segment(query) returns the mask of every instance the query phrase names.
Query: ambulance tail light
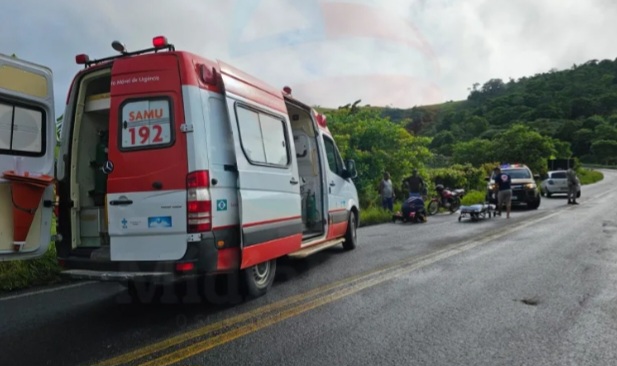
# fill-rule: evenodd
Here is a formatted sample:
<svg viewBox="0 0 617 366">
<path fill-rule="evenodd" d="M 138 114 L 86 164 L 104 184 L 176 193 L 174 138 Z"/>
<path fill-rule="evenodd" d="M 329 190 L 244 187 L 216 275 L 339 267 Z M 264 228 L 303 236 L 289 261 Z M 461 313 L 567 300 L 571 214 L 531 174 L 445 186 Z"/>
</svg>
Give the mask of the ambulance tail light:
<svg viewBox="0 0 617 366">
<path fill-rule="evenodd" d="M 169 45 L 166 37 L 164 36 L 158 36 L 153 38 L 153 47 L 158 49 L 159 48 L 163 48 L 168 46 Z"/>
<path fill-rule="evenodd" d="M 209 186 L 209 171 L 196 171 L 188 174 L 186 182 L 187 188 L 187 227 L 188 233 L 199 233 L 211 230 L 211 214 L 212 210 Z"/>
<path fill-rule="evenodd" d="M 80 54 L 75 56 L 75 60 L 77 64 L 87 64 L 90 60 L 89 61 L 89 56 L 86 54 Z"/>
</svg>

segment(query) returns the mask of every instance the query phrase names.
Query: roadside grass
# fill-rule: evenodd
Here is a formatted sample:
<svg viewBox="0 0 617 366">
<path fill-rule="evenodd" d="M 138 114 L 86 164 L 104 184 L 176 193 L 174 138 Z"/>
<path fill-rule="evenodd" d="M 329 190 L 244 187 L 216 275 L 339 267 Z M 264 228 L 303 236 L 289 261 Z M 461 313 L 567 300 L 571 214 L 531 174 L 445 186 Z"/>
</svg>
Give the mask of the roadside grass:
<svg viewBox="0 0 617 366">
<path fill-rule="evenodd" d="M 393 212 L 390 212 L 380 207 L 373 207 L 362 209 L 360 212 L 360 227 L 375 225 L 391 221 L 393 213 L 400 211 L 402 203 L 398 202 L 394 202 Z"/>
<path fill-rule="evenodd" d="M 60 281 L 60 268 L 57 262 L 55 244 L 52 242 L 46 254 L 40 258 L 28 260 L 19 260 L 0 262 L 0 293 L 7 292 L 39 285 L 47 285 Z M 52 219 L 52 235 L 55 234 L 55 216 Z"/>
<path fill-rule="evenodd" d="M 595 170 L 586 168 L 582 168 L 577 172 L 580 180 L 582 186 L 583 185 L 592 184 L 597 182 L 603 180 L 604 176 L 603 173 Z"/>
</svg>

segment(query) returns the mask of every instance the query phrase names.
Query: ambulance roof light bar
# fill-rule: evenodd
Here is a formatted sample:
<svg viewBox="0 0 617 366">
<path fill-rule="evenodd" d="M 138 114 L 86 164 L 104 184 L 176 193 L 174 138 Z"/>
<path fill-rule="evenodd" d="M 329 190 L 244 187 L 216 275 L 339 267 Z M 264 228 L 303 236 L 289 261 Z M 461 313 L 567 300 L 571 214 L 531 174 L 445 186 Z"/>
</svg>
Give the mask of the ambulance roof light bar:
<svg viewBox="0 0 617 366">
<path fill-rule="evenodd" d="M 169 43 L 165 36 L 157 36 L 153 38 L 152 43 L 153 47 L 146 49 L 130 52 L 128 52 L 124 44 L 118 41 L 112 41 L 112 48 L 122 54 L 95 60 L 90 60 L 87 54 L 83 54 L 77 55 L 75 58 L 77 64 L 83 64 L 87 68 L 92 65 L 107 61 L 110 61 L 118 58 L 131 56 L 154 52 L 157 53 L 162 49 L 166 49 L 169 51 L 175 51 L 175 46 Z"/>
<path fill-rule="evenodd" d="M 75 56 L 75 60 L 77 64 L 84 64 L 84 65 L 90 62 L 89 56 L 86 54 L 79 54 Z"/>
<path fill-rule="evenodd" d="M 154 36 L 152 43 L 154 48 L 161 48 L 166 47 L 169 45 L 166 37 L 164 36 L 156 36 L 155 38 Z"/>
</svg>

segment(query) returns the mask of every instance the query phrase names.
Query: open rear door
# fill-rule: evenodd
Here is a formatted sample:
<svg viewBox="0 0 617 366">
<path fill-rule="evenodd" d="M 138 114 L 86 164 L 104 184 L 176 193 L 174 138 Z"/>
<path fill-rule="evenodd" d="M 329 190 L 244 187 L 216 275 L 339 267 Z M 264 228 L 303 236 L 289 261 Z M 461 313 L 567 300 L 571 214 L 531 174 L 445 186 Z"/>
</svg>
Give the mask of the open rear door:
<svg viewBox="0 0 617 366">
<path fill-rule="evenodd" d="M 52 206 L 45 207 L 44 201 L 53 201 L 53 187 L 51 183 L 54 173 L 54 150 L 56 146 L 56 138 L 52 74 L 51 70 L 43 66 L 0 54 L 0 260 L 30 259 L 41 256 L 47 251 L 51 239 L 52 217 Z M 42 176 L 43 180 L 35 179 Z"/>
<path fill-rule="evenodd" d="M 233 137 L 238 171 L 240 221 L 242 233 L 242 269 L 289 253 L 300 249 L 302 237 L 301 202 L 299 178 L 292 133 L 284 100 L 280 91 L 275 90 L 234 68 L 219 61 Z"/>
</svg>

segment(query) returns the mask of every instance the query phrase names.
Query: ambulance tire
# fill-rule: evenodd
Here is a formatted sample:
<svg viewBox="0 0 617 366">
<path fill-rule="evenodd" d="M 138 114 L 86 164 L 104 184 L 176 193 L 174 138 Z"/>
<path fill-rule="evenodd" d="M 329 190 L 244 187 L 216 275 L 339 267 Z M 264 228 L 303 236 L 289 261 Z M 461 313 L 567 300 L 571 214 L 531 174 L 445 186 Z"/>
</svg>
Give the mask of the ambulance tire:
<svg viewBox="0 0 617 366">
<path fill-rule="evenodd" d="M 356 213 L 352 210 L 349 216 L 347 230 L 345 235 L 345 239 L 343 243 L 343 248 L 348 251 L 356 248 L 357 244 L 357 222 Z"/>
<path fill-rule="evenodd" d="M 272 285 L 273 284 L 276 272 L 276 267 L 277 263 L 276 259 L 272 259 L 272 260 L 255 265 L 242 271 L 242 286 L 244 294 L 249 298 L 256 298 L 265 295 Z"/>
</svg>

